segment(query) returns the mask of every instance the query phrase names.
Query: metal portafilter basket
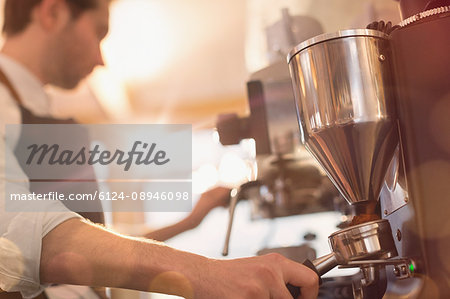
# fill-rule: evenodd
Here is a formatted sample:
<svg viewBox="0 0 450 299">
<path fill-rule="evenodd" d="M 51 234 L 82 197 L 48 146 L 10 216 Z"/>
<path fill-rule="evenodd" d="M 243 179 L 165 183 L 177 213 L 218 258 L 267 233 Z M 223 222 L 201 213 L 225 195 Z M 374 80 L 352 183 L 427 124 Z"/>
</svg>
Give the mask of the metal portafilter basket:
<svg viewBox="0 0 450 299">
<path fill-rule="evenodd" d="M 383 219 L 357 225 L 335 232 L 329 236 L 329 243 L 332 250 L 330 254 L 323 256 L 312 261 L 316 271 L 321 276 L 338 265 L 345 265 L 352 261 L 373 260 L 383 260 L 397 256 L 397 252 L 393 238 L 389 222 Z"/>
<path fill-rule="evenodd" d="M 373 261 L 374 263 L 394 257 L 398 255 L 393 238 L 389 222 L 383 219 L 357 225 L 335 232 L 329 236 L 329 242 L 332 252 L 324 256 L 318 258 L 312 261 L 307 260 L 303 264 L 315 271 L 320 277 L 337 266 L 342 266 L 351 265 L 354 261 L 354 267 L 359 267 L 358 262 L 369 261 Z M 287 287 L 295 299 L 300 293 L 300 289 L 291 285 Z"/>
</svg>

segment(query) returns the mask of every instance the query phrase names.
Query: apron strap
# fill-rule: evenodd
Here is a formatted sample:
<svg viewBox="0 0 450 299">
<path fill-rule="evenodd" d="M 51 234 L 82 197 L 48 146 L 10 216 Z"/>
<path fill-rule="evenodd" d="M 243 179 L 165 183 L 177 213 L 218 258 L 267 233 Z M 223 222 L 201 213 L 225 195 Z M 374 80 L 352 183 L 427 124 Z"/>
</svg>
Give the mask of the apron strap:
<svg viewBox="0 0 450 299">
<path fill-rule="evenodd" d="M 22 101 L 19 95 L 14 87 L 3 71 L 0 68 L 0 82 L 4 84 L 4 85 L 9 91 L 16 102 L 21 106 L 22 106 Z"/>
<path fill-rule="evenodd" d="M 14 100 L 20 105 L 18 106 L 22 106 L 22 102 L 20 97 L 16 90 L 13 86 L 12 84 L 3 71 L 0 68 L 0 81 L 9 91 Z M 18 292 L 9 293 L 4 291 L 0 289 L 0 299 L 21 299 L 22 297 L 20 293 Z M 35 299 L 42 299 L 47 298 L 45 294 L 41 293 L 38 297 L 35 297 Z"/>
</svg>

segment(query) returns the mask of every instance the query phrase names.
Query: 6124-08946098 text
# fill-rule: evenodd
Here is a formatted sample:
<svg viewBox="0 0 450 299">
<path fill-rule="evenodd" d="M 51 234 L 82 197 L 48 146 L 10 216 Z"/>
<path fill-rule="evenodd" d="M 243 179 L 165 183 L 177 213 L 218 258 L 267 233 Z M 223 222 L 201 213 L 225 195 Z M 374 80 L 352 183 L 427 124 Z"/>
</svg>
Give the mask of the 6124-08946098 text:
<svg viewBox="0 0 450 299">
<path fill-rule="evenodd" d="M 97 191 L 93 193 L 74 193 L 66 194 L 59 192 L 54 192 L 52 191 L 47 193 L 37 193 L 33 192 L 29 193 L 11 193 L 9 197 L 11 201 L 53 201 L 57 200 L 64 201 L 82 201 L 99 200 L 104 201 L 131 200 L 135 201 L 137 200 L 160 201 L 171 201 L 190 200 L 190 192 L 172 191 L 142 192 L 132 192 L 128 194 L 125 192 L 99 192 Z"/>
</svg>

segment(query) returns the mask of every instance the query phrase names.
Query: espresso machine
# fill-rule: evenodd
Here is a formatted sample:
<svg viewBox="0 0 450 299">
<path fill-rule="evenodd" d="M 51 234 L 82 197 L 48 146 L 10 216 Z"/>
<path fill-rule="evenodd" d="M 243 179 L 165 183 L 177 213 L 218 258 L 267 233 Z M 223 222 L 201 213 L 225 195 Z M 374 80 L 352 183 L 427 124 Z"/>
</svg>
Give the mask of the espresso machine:
<svg viewBox="0 0 450 299">
<path fill-rule="evenodd" d="M 331 211 L 335 210 L 335 202 L 341 204 L 342 200 L 335 200 L 339 193 L 325 174 L 320 171 L 320 167 L 309 154 L 300 142 L 293 97 L 291 80 L 288 67 L 285 61 L 280 61 L 252 74 L 247 83 L 248 100 L 250 112 L 248 116 L 242 117 L 235 114 L 221 114 L 216 125 L 221 144 L 226 145 L 238 144 L 243 139 L 251 138 L 255 140 L 257 179 L 243 184 L 233 190 L 229 208 L 230 213 L 223 254 L 228 256 L 229 244 L 235 209 L 239 202 L 243 200 L 249 201 L 251 220 L 272 219 L 282 217 Z M 288 256 L 295 256 L 300 260 L 306 257 L 315 258 L 315 250 L 302 245 L 301 251 Z M 276 248 L 287 253 L 292 248 Z M 264 248 L 262 253 L 275 248 Z"/>
<path fill-rule="evenodd" d="M 286 55 L 295 44 L 323 32 L 321 24 L 312 17 L 301 15 L 291 15 L 285 7 L 281 12 L 281 19 L 275 23 L 265 28 L 269 65 L 251 74 L 247 83 L 248 105 L 248 115 L 244 117 L 233 114 L 227 114 L 219 115 L 216 127 L 222 145 L 231 145 L 238 144 L 242 139 L 252 138 L 255 142 L 256 155 L 255 160 L 255 172 L 258 180 L 241 185 L 236 191 L 237 196 L 232 198 L 232 212 L 236 203 L 243 199 L 249 200 L 251 204 L 251 219 L 272 218 L 334 210 L 333 198 L 339 195 L 337 191 L 318 165 L 300 142 L 296 113 L 293 104 L 293 92 L 288 66 L 285 61 Z"/>
<path fill-rule="evenodd" d="M 349 226 L 330 235 L 329 242 L 332 252 L 309 263 L 320 276 L 335 267 L 360 269 L 361 278 L 353 282 L 353 298 L 450 298 L 450 259 L 447 252 L 450 248 L 450 68 L 450 6 L 442 6 L 423 11 L 415 11 L 412 17 L 404 19 L 400 28 L 388 35 L 382 31 L 365 29 L 342 30 L 336 33 L 319 35 L 297 45 L 287 56 L 294 92 L 302 143 L 320 164 L 348 204 L 353 207 L 356 214 Z M 403 11 L 411 13 L 412 5 L 401 3 Z"/>
</svg>

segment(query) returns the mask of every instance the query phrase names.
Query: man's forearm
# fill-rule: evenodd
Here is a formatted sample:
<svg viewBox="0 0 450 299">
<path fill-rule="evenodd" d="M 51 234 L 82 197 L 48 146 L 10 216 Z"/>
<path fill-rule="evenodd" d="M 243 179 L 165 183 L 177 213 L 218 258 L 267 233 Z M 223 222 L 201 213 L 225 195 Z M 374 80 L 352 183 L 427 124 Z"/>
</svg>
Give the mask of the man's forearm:
<svg viewBox="0 0 450 299">
<path fill-rule="evenodd" d="M 318 289 L 318 277 L 312 270 L 276 254 L 232 260 L 215 260 L 171 248 L 152 240 L 132 238 L 116 234 L 78 219 L 71 219 L 59 225 L 46 235 L 43 240 L 40 271 L 42 283 L 59 283 L 126 288 L 177 295 L 186 298 L 206 299 L 213 298 L 236 299 L 271 298 L 292 298 L 286 287 L 287 283 L 302 287 L 302 298 L 307 299 L 316 298 Z"/>
<path fill-rule="evenodd" d="M 207 258 L 173 249 L 155 241 L 125 237 L 108 231 L 78 219 L 72 219 L 61 224 L 49 233 L 43 240 L 40 271 L 41 277 L 41 282 L 62 283 L 96 286 L 106 286 L 167 293 L 192 298 L 194 293 L 194 286 L 201 277 L 199 268 L 206 269 L 208 262 Z"/>
</svg>

